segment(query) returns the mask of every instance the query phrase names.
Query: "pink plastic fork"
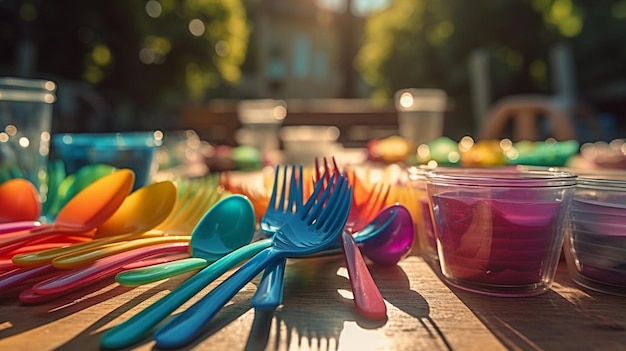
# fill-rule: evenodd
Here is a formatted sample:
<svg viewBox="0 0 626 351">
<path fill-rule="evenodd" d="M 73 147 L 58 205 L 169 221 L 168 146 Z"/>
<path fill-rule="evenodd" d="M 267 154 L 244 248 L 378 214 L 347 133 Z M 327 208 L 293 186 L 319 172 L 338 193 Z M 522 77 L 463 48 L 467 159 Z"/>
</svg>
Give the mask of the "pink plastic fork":
<svg viewBox="0 0 626 351">
<path fill-rule="evenodd" d="M 379 187 L 372 199 L 364 204 L 366 205 L 356 209 L 352 208 L 348 217 L 348 222 L 344 228 L 340 238 L 350 282 L 354 297 L 354 302 L 357 312 L 362 316 L 369 319 L 380 320 L 386 318 L 387 309 L 383 298 L 373 279 L 360 250 L 356 244 L 352 235 L 354 229 L 360 229 L 366 225 L 384 205 L 388 192 L 384 187 Z M 321 176 L 318 160 L 315 160 L 316 176 L 316 181 L 329 181 L 330 174 L 341 172 L 333 156 L 332 159 L 332 169 L 329 165 L 328 160 L 324 157 L 325 180 Z M 353 207 L 355 204 L 353 197 Z"/>
</svg>

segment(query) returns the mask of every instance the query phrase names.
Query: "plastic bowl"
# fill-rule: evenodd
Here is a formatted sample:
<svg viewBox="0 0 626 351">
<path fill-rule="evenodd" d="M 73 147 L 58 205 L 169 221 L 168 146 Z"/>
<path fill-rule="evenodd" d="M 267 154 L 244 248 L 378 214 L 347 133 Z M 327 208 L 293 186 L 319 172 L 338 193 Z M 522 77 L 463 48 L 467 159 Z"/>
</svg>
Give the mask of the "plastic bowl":
<svg viewBox="0 0 626 351">
<path fill-rule="evenodd" d="M 610 178 L 600 173 L 595 175 L 585 174 L 578 179 L 572 203 L 570 218 L 570 225 L 565 246 L 565 257 L 570 274 L 574 282 L 583 287 L 602 292 L 626 296 L 626 172 L 620 177 L 612 173 Z"/>
</svg>

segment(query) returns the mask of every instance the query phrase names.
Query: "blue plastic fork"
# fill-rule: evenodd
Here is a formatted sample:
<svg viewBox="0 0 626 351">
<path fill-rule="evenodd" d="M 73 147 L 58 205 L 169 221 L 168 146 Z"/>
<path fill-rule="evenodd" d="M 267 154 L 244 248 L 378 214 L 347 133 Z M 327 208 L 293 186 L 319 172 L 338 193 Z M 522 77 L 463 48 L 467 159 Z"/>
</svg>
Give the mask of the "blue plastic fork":
<svg viewBox="0 0 626 351">
<path fill-rule="evenodd" d="M 287 168 L 283 168 L 283 178 L 282 187 L 278 189 L 279 177 L 279 166 L 276 167 L 273 189 L 266 212 L 261 219 L 260 224 L 260 228 L 263 233 L 268 236 L 272 236 L 278 229 L 292 217 L 294 211 L 295 211 L 303 206 L 303 175 L 302 166 L 292 166 L 289 181 L 290 186 L 288 190 L 286 189 L 287 179 Z M 265 270 L 263 276 L 255 294 L 251 301 L 251 305 L 255 308 L 261 310 L 273 310 L 282 303 L 284 270 L 286 259 L 283 258 L 268 266 Z M 287 201 L 284 200 L 287 192 L 289 193 Z M 280 196 L 276 195 L 280 192 Z"/>
<path fill-rule="evenodd" d="M 342 245 L 337 244 L 337 251 L 343 251 L 347 266 L 354 295 L 355 306 L 360 314 L 370 319 L 380 320 L 386 317 L 386 307 L 382 297 L 375 284 L 352 235 L 344 230 L 342 237 Z M 270 311 L 274 310 L 282 303 L 284 284 L 283 285 L 285 262 L 283 258 L 266 269 L 255 293 L 251 301 L 251 305 L 258 310 Z M 378 225 L 369 223 L 363 227 L 364 223 L 358 226 L 360 229 L 357 235 L 361 242 L 370 236 L 374 236 L 392 223 L 395 217 L 395 213 Z M 338 173 L 339 169 L 333 157 L 333 168 L 330 168 L 328 161 L 324 157 L 324 168 L 326 172 L 323 176 L 319 173 L 318 159 L 315 159 L 316 181 L 328 181 L 330 176 L 327 172 Z M 290 206 L 298 206 L 298 201 L 291 198 L 302 197 L 302 179 L 300 179 L 299 188 L 292 185 L 289 192 Z M 371 215 L 380 196 L 374 196 L 373 204 L 368 206 Z M 317 254 L 329 253 L 333 251 L 328 249 Z M 271 209 L 275 206 L 275 198 L 272 204 Z M 380 194 L 382 188 L 376 188 Z M 382 203 L 386 199 L 386 195 L 382 199 Z M 285 202 L 283 197 L 280 202 Z M 283 185 L 283 196 L 285 191 Z M 281 219 L 280 215 L 277 219 Z"/>
<path fill-rule="evenodd" d="M 185 345 L 198 335 L 208 321 L 247 283 L 271 263 L 286 257 L 299 257 L 311 254 L 324 249 L 337 241 L 340 234 L 347 220 L 352 199 L 352 190 L 344 176 L 334 174 L 321 195 L 317 196 L 324 182 L 318 182 L 315 187 L 314 194 L 309 198 L 304 206 L 296 211 L 291 218 L 278 229 L 271 239 L 272 245 L 257 254 L 244 264 L 232 275 L 220 284 L 209 293 L 186 310 L 170 319 L 156 331 L 154 337 L 158 347 L 173 348 Z"/>
<path fill-rule="evenodd" d="M 284 224 L 293 217 L 293 213 L 303 205 L 302 182 L 302 175 L 303 171 L 301 166 L 292 165 L 291 167 L 283 167 L 283 177 L 282 188 L 278 188 L 280 170 L 280 166 L 276 166 L 274 182 L 272 192 L 266 212 L 261 219 L 260 224 L 260 229 L 267 235 L 272 235 Z M 289 190 L 286 186 L 288 181 L 288 169 L 290 169 L 289 178 Z M 286 201 L 286 193 L 289 193 Z"/>
<path fill-rule="evenodd" d="M 170 293 L 130 318 L 114 327 L 103 334 L 100 341 L 102 348 L 111 349 L 127 347 L 140 340 L 147 335 L 160 323 L 178 308 L 212 282 L 240 262 L 267 248 L 272 244 L 271 239 L 264 239 L 244 246 L 227 255 L 195 274 Z M 319 195 L 324 189 L 320 186 L 316 188 L 315 196 Z M 290 214 L 289 218 L 293 220 L 294 214 Z M 274 194 L 278 191 L 275 185 Z M 276 279 L 282 279 L 282 276 L 277 276 Z"/>
</svg>

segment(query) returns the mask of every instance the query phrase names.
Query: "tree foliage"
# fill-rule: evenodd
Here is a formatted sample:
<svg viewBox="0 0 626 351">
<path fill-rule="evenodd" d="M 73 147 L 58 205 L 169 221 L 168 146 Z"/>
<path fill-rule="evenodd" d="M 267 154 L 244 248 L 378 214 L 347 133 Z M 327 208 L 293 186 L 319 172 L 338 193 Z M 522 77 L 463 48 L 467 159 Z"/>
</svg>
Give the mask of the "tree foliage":
<svg viewBox="0 0 626 351">
<path fill-rule="evenodd" d="M 555 42 L 567 42 L 573 47 L 580 93 L 585 94 L 595 86 L 604 84 L 626 74 L 626 47 L 621 43 L 626 32 L 626 0 L 488 0 L 476 1 L 454 0 L 392 0 L 389 7 L 370 17 L 366 25 L 365 41 L 356 59 L 357 66 L 368 83 L 374 87 L 376 95 L 390 97 L 395 90 L 407 87 L 435 87 L 444 89 L 460 100 L 467 99 L 469 86 L 468 60 L 473 51 L 478 49 L 487 50 L 491 59 L 490 72 L 494 98 L 510 94 L 551 92 L 549 53 Z"/>
<path fill-rule="evenodd" d="M 37 71 L 77 82 L 85 82 L 101 93 L 114 105 L 127 101 L 129 106 L 137 107 L 137 113 L 177 106 L 185 101 L 223 94 L 229 85 L 239 80 L 241 66 L 245 60 L 249 31 L 245 9 L 241 0 L 184 0 L 134 1 L 25 0 L 20 2 L 15 1 L 14 14 L 18 19 L 13 27 L 4 26 L 0 34 L 1 41 L 15 45 L 25 39 L 33 41 L 37 49 Z M 1 54 L 0 64 L 9 64 L 17 48 L 13 45 L 6 54 Z"/>
<path fill-rule="evenodd" d="M 376 88 L 378 93 L 389 96 L 397 89 L 408 87 L 436 87 L 445 89 L 451 93 L 463 91 L 467 86 L 468 74 L 467 69 L 468 59 L 473 51 L 480 48 L 488 50 L 496 63 L 492 73 L 499 76 L 501 84 L 512 85 L 521 90 L 531 90 L 539 83 L 528 74 L 532 65 L 545 60 L 548 48 L 558 38 L 557 31 L 546 24 L 542 17 L 542 13 L 533 7 L 531 1 L 517 0 L 486 0 L 478 2 L 458 0 L 394 0 L 388 8 L 372 16 L 367 23 L 365 42 L 357 57 L 357 63 L 366 80 Z"/>
</svg>

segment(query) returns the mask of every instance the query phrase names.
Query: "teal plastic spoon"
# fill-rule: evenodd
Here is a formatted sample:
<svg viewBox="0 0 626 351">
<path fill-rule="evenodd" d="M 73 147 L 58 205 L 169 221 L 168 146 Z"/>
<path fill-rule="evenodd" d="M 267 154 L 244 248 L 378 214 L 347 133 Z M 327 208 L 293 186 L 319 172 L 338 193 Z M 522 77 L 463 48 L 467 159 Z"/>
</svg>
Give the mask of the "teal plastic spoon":
<svg viewBox="0 0 626 351">
<path fill-rule="evenodd" d="M 128 347 L 145 337 L 160 323 L 173 313 L 177 309 L 203 289 L 209 284 L 232 268 L 238 263 L 258 253 L 271 245 L 271 239 L 265 239 L 244 246 L 230 253 L 192 276 L 180 285 L 176 289 L 130 318 L 104 333 L 100 341 L 103 348 L 111 349 Z"/>
<path fill-rule="evenodd" d="M 210 208 L 198 223 L 191 234 L 191 257 L 171 262 L 124 271 L 116 274 L 116 281 L 122 285 L 129 286 L 134 286 L 146 284 L 178 275 L 187 272 L 203 268 L 233 251 L 251 242 L 255 227 L 255 218 L 253 206 L 247 197 L 240 195 L 232 195 L 224 198 Z"/>
<path fill-rule="evenodd" d="M 241 262 L 257 254 L 272 245 L 272 239 L 263 239 L 244 246 L 232 252 L 195 274 L 180 285 L 174 290 L 129 319 L 104 333 L 100 339 L 102 348 L 121 348 L 129 346 L 147 336 L 156 326 L 187 301 L 216 279 Z M 321 189 L 317 189 L 316 196 Z M 253 214 L 252 221 L 256 220 Z"/>
</svg>

